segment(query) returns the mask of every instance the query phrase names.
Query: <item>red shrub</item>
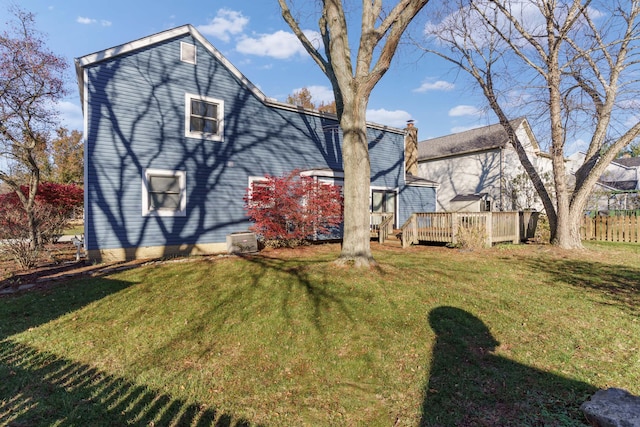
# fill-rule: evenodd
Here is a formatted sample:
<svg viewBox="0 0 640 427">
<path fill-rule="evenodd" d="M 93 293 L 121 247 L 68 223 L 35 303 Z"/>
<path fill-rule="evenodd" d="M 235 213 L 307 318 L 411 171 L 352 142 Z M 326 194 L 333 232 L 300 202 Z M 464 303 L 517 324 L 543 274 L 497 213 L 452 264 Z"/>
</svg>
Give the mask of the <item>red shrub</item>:
<svg viewBox="0 0 640 427">
<path fill-rule="evenodd" d="M 292 246 L 324 236 L 330 236 L 342 222 L 342 201 L 341 190 L 339 186 L 323 183 L 311 177 L 299 175 L 299 171 L 295 170 L 288 175 L 281 177 L 267 176 L 264 181 L 254 182 L 247 190 L 245 197 L 245 208 L 250 219 L 255 224 L 251 227 L 264 241 Z"/>
<path fill-rule="evenodd" d="M 83 189 L 77 185 L 50 183 L 46 182 L 39 185 L 36 197 L 34 210 L 39 231 L 44 241 L 49 241 L 59 235 L 75 211 L 83 205 Z M 28 234 L 27 217 L 22 204 L 15 192 L 0 195 L 0 238 L 26 238 Z M 28 188 L 24 185 L 20 190 L 28 196 Z"/>
</svg>

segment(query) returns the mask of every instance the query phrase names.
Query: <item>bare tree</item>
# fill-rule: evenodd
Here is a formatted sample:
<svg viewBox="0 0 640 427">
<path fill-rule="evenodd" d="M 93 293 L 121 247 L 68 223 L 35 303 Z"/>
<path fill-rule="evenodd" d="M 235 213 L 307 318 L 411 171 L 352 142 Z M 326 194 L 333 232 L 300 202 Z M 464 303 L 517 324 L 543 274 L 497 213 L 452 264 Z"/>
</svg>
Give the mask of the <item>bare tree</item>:
<svg viewBox="0 0 640 427">
<path fill-rule="evenodd" d="M 344 173 L 344 230 L 342 250 L 337 263 L 353 262 L 355 266 L 368 266 L 374 263 L 370 247 L 369 219 L 370 165 L 365 115 L 370 95 L 375 86 L 387 71 L 403 34 L 412 20 L 428 2 L 428 0 L 399 0 L 390 11 L 385 11 L 382 0 L 362 1 L 360 33 L 356 56 L 352 55 L 344 6 L 341 0 L 321 0 L 318 22 L 321 41 L 310 40 L 301 27 L 300 21 L 294 18 L 290 5 L 293 1 L 278 0 L 283 17 L 313 59 L 330 81 L 333 89 L 339 123 L 343 133 L 342 149 Z"/>
<path fill-rule="evenodd" d="M 35 199 L 40 178 L 43 156 L 46 151 L 48 136 L 55 126 L 54 104 L 65 94 L 63 74 L 66 67 L 64 59 L 51 53 L 45 46 L 42 35 L 36 31 L 34 15 L 15 7 L 11 11 L 15 19 L 0 36 L 0 181 L 4 182 L 19 198 L 27 215 L 29 234 L 32 248 L 40 244 L 36 217 L 34 213 Z M 21 185 L 27 185 L 28 192 L 21 191 Z M 18 169 L 24 173 L 14 174 Z"/>
<path fill-rule="evenodd" d="M 640 9 L 638 0 L 570 0 L 460 0 L 444 14 L 440 22 L 426 27 L 433 43 L 425 49 L 450 61 L 471 75 L 509 136 L 544 205 L 549 218 L 552 242 L 563 248 L 582 248 L 579 227 L 590 194 L 599 177 L 619 152 L 640 135 L 640 120 L 627 109 L 638 105 L 633 100 L 633 91 L 637 93 L 638 15 Z M 547 127 L 549 151 L 552 159 L 555 195 L 549 194 L 508 121 L 527 112 L 537 116 Z M 567 140 L 587 135 L 588 143 L 585 161 L 575 175 L 575 182 L 572 186 L 565 166 Z"/>
</svg>

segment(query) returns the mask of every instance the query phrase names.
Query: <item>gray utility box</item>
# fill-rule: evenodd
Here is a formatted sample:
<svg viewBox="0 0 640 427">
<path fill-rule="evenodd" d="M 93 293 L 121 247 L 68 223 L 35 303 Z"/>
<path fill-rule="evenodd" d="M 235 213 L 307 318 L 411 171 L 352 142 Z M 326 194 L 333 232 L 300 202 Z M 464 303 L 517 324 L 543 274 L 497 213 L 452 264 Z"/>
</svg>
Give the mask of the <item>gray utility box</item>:
<svg viewBox="0 0 640 427">
<path fill-rule="evenodd" d="M 256 235 L 252 232 L 247 231 L 245 232 L 240 232 L 232 233 L 226 236 L 227 252 L 231 254 L 234 253 L 251 253 L 258 252 L 258 248 Z"/>
</svg>

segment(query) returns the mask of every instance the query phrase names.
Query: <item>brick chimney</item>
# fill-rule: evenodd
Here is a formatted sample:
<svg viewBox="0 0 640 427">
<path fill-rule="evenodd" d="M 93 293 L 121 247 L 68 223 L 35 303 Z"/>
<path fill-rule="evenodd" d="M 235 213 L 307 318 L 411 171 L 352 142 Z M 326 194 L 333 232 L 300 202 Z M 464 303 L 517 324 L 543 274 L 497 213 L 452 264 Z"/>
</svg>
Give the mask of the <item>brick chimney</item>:
<svg viewBox="0 0 640 427">
<path fill-rule="evenodd" d="M 417 175 L 418 171 L 418 129 L 414 125 L 414 120 L 409 120 L 405 129 L 405 173 L 411 175 Z"/>
</svg>

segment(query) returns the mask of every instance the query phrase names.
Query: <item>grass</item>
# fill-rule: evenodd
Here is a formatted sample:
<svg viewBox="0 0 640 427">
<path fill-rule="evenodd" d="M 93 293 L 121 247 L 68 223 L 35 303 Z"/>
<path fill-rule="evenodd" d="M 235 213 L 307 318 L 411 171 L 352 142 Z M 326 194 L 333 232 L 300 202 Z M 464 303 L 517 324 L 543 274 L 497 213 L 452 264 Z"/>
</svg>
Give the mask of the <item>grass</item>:
<svg viewBox="0 0 640 427">
<path fill-rule="evenodd" d="M 68 226 L 63 230 L 62 234 L 65 235 L 72 235 L 79 236 L 83 234 L 84 232 L 84 226 L 83 222 L 79 221 L 73 221 L 68 224 Z"/>
<path fill-rule="evenodd" d="M 587 251 L 570 253 L 543 246 L 499 246 L 490 250 L 468 251 L 429 247 L 407 249 L 374 247 L 379 268 L 368 271 L 337 268 L 330 262 L 338 255 L 338 246 L 330 245 L 294 250 L 274 250 L 252 257 L 205 257 L 155 264 L 97 279 L 85 279 L 37 293 L 1 298 L 0 304 L 0 424 L 29 425 L 272 425 L 469 426 L 584 425 L 578 406 L 599 388 L 618 387 L 640 394 L 640 245 L 590 244 Z"/>
</svg>

